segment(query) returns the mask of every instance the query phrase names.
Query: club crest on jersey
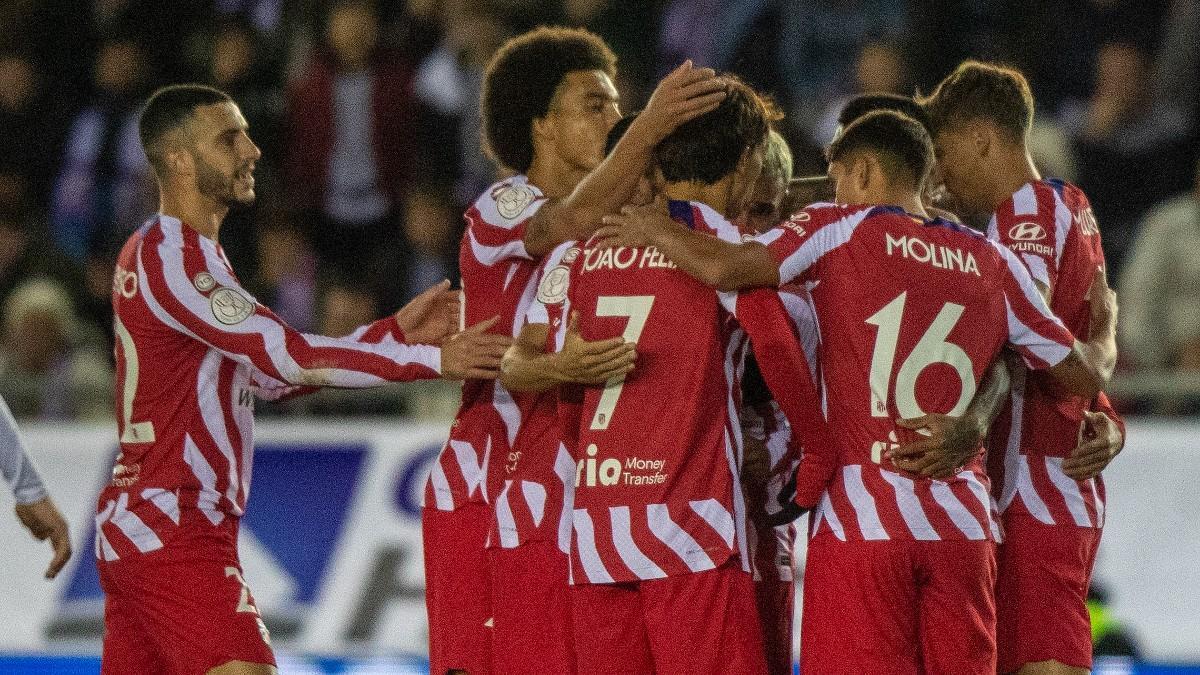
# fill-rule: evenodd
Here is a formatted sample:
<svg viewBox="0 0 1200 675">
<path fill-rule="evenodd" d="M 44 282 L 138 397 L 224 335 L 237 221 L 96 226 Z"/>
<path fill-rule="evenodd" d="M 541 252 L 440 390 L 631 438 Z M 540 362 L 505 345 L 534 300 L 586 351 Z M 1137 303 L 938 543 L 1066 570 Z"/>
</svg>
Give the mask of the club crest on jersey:
<svg viewBox="0 0 1200 675">
<path fill-rule="evenodd" d="M 210 296 L 210 308 L 216 320 L 226 325 L 234 325 L 240 323 L 249 317 L 254 312 L 254 304 L 247 299 L 242 293 L 232 288 L 220 287 Z"/>
<path fill-rule="evenodd" d="M 216 287 L 216 280 L 211 274 L 205 271 L 200 271 L 193 278 L 193 284 L 197 290 L 203 293 L 210 291 Z"/>
<path fill-rule="evenodd" d="M 521 184 L 514 184 L 500 190 L 495 196 L 496 208 L 500 215 L 506 219 L 513 219 L 520 215 L 535 200 L 535 194 L 528 186 Z"/>
<path fill-rule="evenodd" d="M 547 305 L 560 304 L 566 299 L 569 283 L 569 268 L 563 265 L 558 265 L 547 272 L 538 288 L 537 301 Z"/>
<path fill-rule="evenodd" d="M 1038 223 L 1026 221 L 1017 224 L 1011 227 L 1008 233 L 1009 238 L 1016 241 L 1038 241 L 1044 239 L 1047 235 L 1046 230 Z"/>
</svg>

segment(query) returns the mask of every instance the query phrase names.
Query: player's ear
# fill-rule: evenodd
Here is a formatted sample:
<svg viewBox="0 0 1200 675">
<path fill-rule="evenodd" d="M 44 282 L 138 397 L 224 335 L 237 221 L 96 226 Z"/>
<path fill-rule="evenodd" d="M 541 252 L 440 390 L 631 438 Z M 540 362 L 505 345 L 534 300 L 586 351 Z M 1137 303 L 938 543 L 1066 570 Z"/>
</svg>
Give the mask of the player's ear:
<svg viewBox="0 0 1200 675">
<path fill-rule="evenodd" d="M 531 126 L 532 136 L 535 141 L 540 139 L 546 141 L 552 141 L 555 136 L 555 130 L 549 115 L 542 117 L 537 117 L 533 118 Z"/>
</svg>

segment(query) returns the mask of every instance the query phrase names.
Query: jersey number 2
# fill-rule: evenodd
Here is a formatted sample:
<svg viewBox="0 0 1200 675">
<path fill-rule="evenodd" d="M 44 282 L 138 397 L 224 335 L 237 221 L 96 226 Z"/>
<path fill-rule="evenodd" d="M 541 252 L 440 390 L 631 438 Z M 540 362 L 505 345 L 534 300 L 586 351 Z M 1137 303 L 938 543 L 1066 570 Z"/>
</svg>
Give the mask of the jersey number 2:
<svg viewBox="0 0 1200 675">
<path fill-rule="evenodd" d="M 622 335 L 627 342 L 636 342 L 641 336 L 655 299 L 655 296 L 600 296 L 597 301 L 596 315 L 605 317 L 620 316 L 628 317 L 628 321 Z M 617 403 L 621 395 L 625 381 L 625 375 L 607 381 L 590 426 L 590 430 L 604 430 L 608 428 Z"/>
<path fill-rule="evenodd" d="M 961 378 L 960 398 L 946 415 L 962 415 L 976 391 L 973 365 L 967 353 L 959 346 L 946 340 L 965 310 L 964 306 L 946 302 L 897 371 L 894 386 L 894 392 L 897 411 L 902 418 L 916 418 L 926 414 L 918 403 L 915 390 L 918 377 L 930 365 L 941 363 L 951 366 Z M 907 293 L 905 291 L 865 321 L 878 327 L 872 358 L 869 384 L 871 395 L 871 413 L 873 417 L 889 417 L 888 410 L 891 376 L 901 329 Z"/>
<path fill-rule="evenodd" d="M 139 379 L 139 360 L 134 340 L 118 316 L 114 318 L 114 331 L 118 340 L 124 361 L 124 376 L 122 384 L 122 424 L 123 430 L 120 441 L 124 443 L 150 443 L 155 441 L 155 431 L 151 421 L 132 422 L 133 405 Z"/>
</svg>

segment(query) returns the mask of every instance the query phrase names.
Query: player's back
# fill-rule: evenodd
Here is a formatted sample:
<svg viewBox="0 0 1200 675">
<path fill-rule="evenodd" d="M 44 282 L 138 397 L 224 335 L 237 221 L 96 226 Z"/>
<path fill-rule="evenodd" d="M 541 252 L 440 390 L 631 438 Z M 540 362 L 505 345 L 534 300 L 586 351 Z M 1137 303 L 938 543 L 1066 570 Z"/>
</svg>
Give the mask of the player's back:
<svg viewBox="0 0 1200 675">
<path fill-rule="evenodd" d="M 576 449 L 575 542 L 571 558 L 576 581 L 596 582 L 646 579 L 710 569 L 745 550 L 743 503 L 736 478 L 741 456 L 735 396 L 741 368 L 742 333 L 714 290 L 686 275 L 654 248 L 598 248 L 587 245 L 573 266 L 569 295 L 584 339 L 597 340 L 621 335 L 637 345 L 637 367 L 622 380 L 585 390 Z M 671 215 L 695 229 L 737 242 L 737 230 L 706 205 L 671 201 Z"/>
<path fill-rule="evenodd" d="M 901 471 L 885 455 L 906 437 L 894 420 L 932 413 L 960 415 L 971 401 L 983 372 L 996 357 L 1009 334 L 1005 297 L 1006 259 L 980 235 L 946 221 L 917 219 L 898 208 L 824 206 L 808 208 L 785 226 L 794 232 L 812 229 L 810 243 L 824 251 L 801 277 L 813 284 L 812 295 L 820 328 L 825 408 L 838 448 L 840 469 L 813 525 L 819 529 L 822 518 L 840 538 L 985 539 L 996 535 L 981 462 L 978 457 L 947 482 L 927 480 Z"/>
</svg>

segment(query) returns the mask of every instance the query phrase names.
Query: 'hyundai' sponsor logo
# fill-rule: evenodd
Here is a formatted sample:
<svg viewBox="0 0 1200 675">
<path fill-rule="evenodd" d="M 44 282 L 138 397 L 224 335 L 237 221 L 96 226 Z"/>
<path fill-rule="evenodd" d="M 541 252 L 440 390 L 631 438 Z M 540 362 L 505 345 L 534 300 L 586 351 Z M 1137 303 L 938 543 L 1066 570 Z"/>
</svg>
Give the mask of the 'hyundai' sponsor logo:
<svg viewBox="0 0 1200 675">
<path fill-rule="evenodd" d="M 1034 222 L 1022 222 L 1015 225 L 1010 229 L 1008 234 L 1010 239 L 1018 241 L 1038 241 L 1044 239 L 1047 234 L 1045 229 L 1040 225 Z"/>
</svg>

